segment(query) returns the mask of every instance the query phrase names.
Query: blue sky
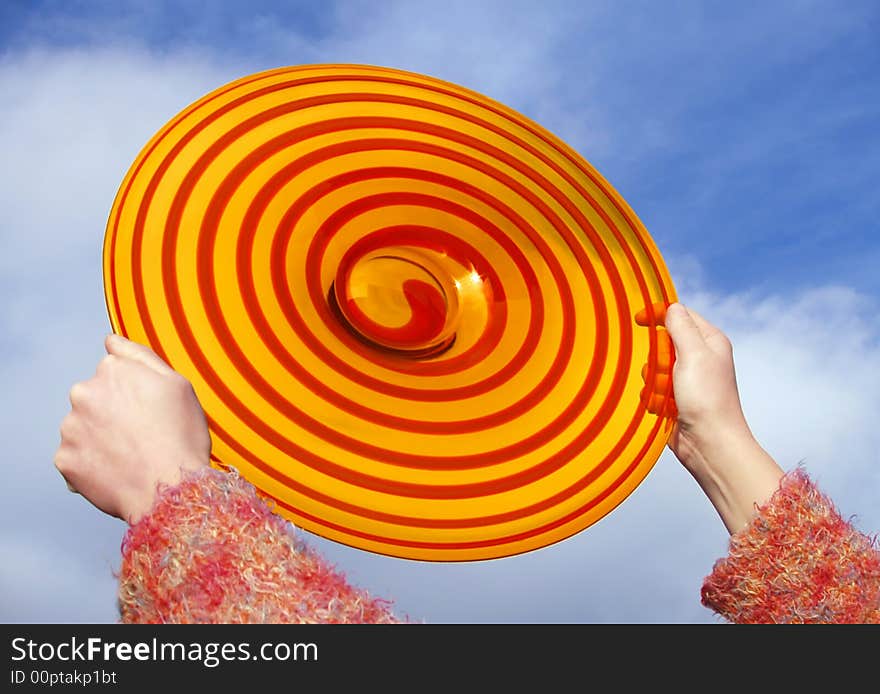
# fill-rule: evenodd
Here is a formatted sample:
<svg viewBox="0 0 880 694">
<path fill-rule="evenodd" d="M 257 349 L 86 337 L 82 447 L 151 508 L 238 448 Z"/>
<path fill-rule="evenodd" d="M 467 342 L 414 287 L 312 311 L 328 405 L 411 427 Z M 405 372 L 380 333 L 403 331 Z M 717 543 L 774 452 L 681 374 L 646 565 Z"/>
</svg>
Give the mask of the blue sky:
<svg viewBox="0 0 880 694">
<path fill-rule="evenodd" d="M 681 296 L 732 335 L 747 416 L 765 446 L 788 469 L 802 459 L 847 514 L 858 515 L 866 530 L 880 530 L 880 434 L 880 334 L 876 318 L 880 301 L 880 198 L 876 186 L 880 163 L 880 5 L 872 2 L 310 2 L 5 2 L 0 9 L 0 140 L 8 162 L 0 178 L 0 239 L 5 250 L 0 262 L 0 372 L 7 387 L 0 418 L 9 450 L 0 519 L 4 563 L 0 570 L 0 621 L 111 621 L 120 527 L 65 491 L 50 465 L 70 384 L 92 374 L 108 325 L 102 297 L 100 250 L 107 213 L 126 169 L 149 136 L 188 103 L 234 78 L 270 67 L 311 62 L 362 62 L 424 72 L 479 90 L 526 113 L 575 147 L 611 181 L 646 224 L 670 267 Z M 555 547 L 501 562 L 438 566 L 389 559 L 314 540 L 353 579 L 427 621 L 715 621 L 698 603 L 699 582 L 725 550 L 723 528 L 689 477 L 668 454 L 626 503 L 593 528 Z"/>
<path fill-rule="evenodd" d="M 542 11 L 521 3 L 467 3 L 297 2 L 10 2 L 0 12 L 0 37 L 8 54 L 38 45 L 59 48 L 129 46 L 168 55 L 183 51 L 212 55 L 234 74 L 314 59 L 337 47 L 340 60 L 385 62 L 463 81 L 505 98 L 529 115 L 539 118 L 547 107 L 556 112 L 541 120 L 585 152 L 625 195 L 668 252 L 697 254 L 714 281 L 727 289 L 759 282 L 769 290 L 809 286 L 818 265 L 824 277 L 876 293 L 880 287 L 874 268 L 880 259 L 873 239 L 878 208 L 874 177 L 880 165 L 880 141 L 872 136 L 880 114 L 876 75 L 880 59 L 880 8 L 873 2 L 714 2 L 630 3 L 550 2 Z M 525 75 L 525 89 L 493 82 L 497 66 L 481 74 L 480 62 L 504 63 L 509 49 L 515 62 L 522 50 L 531 33 L 544 44 L 533 49 L 546 73 Z M 411 35 L 387 46 L 357 41 L 383 25 Z M 598 129 L 603 147 L 591 147 L 591 127 Z M 581 111 L 588 116 L 586 123 L 568 128 Z M 455 52 L 474 59 L 473 65 L 458 61 Z"/>
</svg>

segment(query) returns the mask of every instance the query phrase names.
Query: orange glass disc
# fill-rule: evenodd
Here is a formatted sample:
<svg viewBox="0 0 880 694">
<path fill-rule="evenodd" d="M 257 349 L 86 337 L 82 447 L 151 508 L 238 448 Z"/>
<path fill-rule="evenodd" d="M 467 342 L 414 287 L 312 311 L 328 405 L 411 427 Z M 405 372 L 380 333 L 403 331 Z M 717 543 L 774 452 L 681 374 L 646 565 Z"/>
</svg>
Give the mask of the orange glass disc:
<svg viewBox="0 0 880 694">
<path fill-rule="evenodd" d="M 528 118 L 475 92 L 426 76 L 371 66 L 317 65 L 285 68 L 246 77 L 210 93 L 175 117 L 145 146 L 122 183 L 109 219 L 104 248 L 105 292 L 113 330 L 150 347 L 192 382 L 210 422 L 215 465 L 235 467 L 299 527 L 355 547 L 394 556 L 431 560 L 476 560 L 521 553 L 567 538 L 606 515 L 639 485 L 664 449 L 673 415 L 668 340 L 651 313 L 646 328 L 635 323 L 637 312 L 675 300 L 672 282 L 653 240 L 623 199 L 581 156 Z"/>
</svg>

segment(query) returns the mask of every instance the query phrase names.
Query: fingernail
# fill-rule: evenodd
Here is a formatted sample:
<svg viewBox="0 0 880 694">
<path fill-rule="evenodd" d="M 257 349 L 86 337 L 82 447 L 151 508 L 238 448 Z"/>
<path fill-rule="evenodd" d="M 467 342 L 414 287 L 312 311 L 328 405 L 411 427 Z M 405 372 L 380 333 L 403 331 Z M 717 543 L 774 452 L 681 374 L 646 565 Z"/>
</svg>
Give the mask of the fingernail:
<svg viewBox="0 0 880 694">
<path fill-rule="evenodd" d="M 668 315 L 670 311 L 674 313 L 679 313 L 686 310 L 682 304 L 676 302 L 669 305 L 666 310 Z"/>
</svg>

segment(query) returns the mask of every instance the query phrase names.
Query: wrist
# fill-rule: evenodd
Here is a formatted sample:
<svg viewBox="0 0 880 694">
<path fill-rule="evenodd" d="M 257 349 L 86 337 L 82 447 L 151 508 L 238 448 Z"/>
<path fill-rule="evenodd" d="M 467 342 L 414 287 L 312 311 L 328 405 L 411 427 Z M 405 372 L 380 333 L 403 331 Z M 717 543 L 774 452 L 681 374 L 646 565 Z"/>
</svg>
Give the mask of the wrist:
<svg viewBox="0 0 880 694">
<path fill-rule="evenodd" d="M 750 457 L 756 454 L 760 446 L 746 423 L 743 421 L 723 422 L 713 426 L 705 426 L 685 432 L 683 437 L 687 442 L 687 459 L 682 461 L 697 479 L 722 484 L 729 475 L 730 470 L 738 465 L 737 461 L 745 456 Z"/>
<path fill-rule="evenodd" d="M 190 455 L 190 457 L 182 458 L 176 466 L 167 465 L 143 483 L 133 495 L 127 506 L 127 511 L 124 517 L 130 525 L 134 525 L 152 510 L 162 490 L 177 487 L 184 479 L 186 475 L 191 474 L 208 466 L 210 462 Z"/>
<path fill-rule="evenodd" d="M 687 459 L 682 461 L 706 494 L 731 534 L 743 529 L 755 515 L 757 507 L 766 503 L 777 489 L 784 472 L 770 455 L 764 450 L 743 421 L 742 425 L 716 430 L 706 442 L 692 440 Z"/>
</svg>

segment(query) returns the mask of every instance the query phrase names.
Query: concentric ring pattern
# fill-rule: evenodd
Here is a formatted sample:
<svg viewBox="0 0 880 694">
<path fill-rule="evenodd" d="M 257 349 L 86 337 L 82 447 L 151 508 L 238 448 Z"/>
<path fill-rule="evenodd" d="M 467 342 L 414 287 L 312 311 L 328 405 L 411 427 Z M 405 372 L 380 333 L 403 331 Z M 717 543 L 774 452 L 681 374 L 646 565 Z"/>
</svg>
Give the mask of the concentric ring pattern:
<svg viewBox="0 0 880 694">
<path fill-rule="evenodd" d="M 422 75 L 371 66 L 311 65 L 274 70 L 240 79 L 207 95 L 174 118 L 144 147 L 123 182 L 110 215 L 104 246 L 105 292 L 113 330 L 149 346 L 192 382 L 209 419 L 215 465 L 235 467 L 297 525 L 320 535 L 373 552 L 425 560 L 476 560 L 521 553 L 567 538 L 607 514 L 641 483 L 666 444 L 672 416 L 668 351 L 656 322 L 641 328 L 633 318 L 642 309 L 676 300 L 670 276 L 648 232 L 616 191 L 577 153 L 531 120 L 475 92 Z"/>
</svg>

